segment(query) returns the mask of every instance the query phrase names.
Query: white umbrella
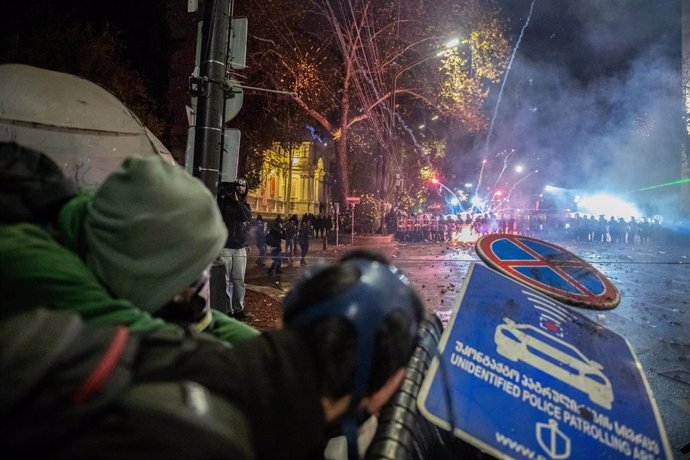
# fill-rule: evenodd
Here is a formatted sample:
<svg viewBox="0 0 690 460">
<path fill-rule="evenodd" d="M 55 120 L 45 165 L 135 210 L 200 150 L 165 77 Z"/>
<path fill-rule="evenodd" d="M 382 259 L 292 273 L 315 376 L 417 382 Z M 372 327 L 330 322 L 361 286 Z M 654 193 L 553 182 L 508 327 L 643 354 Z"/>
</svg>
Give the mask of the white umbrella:
<svg viewBox="0 0 690 460">
<path fill-rule="evenodd" d="M 107 90 L 81 77 L 20 64 L 0 64 L 0 142 L 13 142 L 45 153 L 64 169 L 65 174 L 82 187 L 98 186 L 126 157 L 135 156 L 162 155 L 174 162 L 170 153 L 163 145 L 121 101 Z"/>
</svg>

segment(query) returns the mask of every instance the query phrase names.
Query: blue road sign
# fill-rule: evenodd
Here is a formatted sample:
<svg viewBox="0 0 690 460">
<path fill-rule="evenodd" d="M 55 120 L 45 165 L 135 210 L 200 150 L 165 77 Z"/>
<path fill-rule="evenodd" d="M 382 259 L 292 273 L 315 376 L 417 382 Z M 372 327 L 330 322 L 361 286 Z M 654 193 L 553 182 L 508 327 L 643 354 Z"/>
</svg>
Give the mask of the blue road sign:
<svg viewBox="0 0 690 460">
<path fill-rule="evenodd" d="M 458 303 L 439 343 L 439 354 L 432 362 L 418 397 L 419 410 L 431 422 L 454 433 L 462 439 L 499 458 L 562 459 L 626 459 L 671 459 L 670 448 L 653 395 L 636 356 L 626 340 L 553 299 L 482 265 L 473 264 L 466 277 Z"/>
</svg>

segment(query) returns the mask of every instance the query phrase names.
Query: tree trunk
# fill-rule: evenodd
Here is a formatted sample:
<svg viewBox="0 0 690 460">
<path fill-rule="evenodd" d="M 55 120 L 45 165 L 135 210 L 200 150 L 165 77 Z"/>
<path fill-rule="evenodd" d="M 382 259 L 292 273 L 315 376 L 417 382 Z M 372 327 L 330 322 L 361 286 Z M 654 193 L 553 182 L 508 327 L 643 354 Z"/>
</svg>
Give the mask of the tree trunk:
<svg viewBox="0 0 690 460">
<path fill-rule="evenodd" d="M 335 153 L 338 173 L 337 194 L 337 198 L 341 205 L 342 210 L 347 207 L 346 198 L 349 194 L 349 177 L 347 151 L 347 138 L 350 102 L 349 101 L 349 91 L 351 72 L 351 61 L 346 60 L 345 65 L 345 74 L 343 80 L 343 84 L 341 100 L 341 109 L 339 122 L 340 136 L 335 145 Z"/>
<path fill-rule="evenodd" d="M 345 209 L 346 205 L 346 197 L 349 196 L 349 179 L 347 155 L 347 145 L 346 136 L 344 133 L 335 143 L 336 171 L 336 180 L 337 180 L 335 189 L 336 195 L 336 199 L 341 205 L 341 209 Z"/>
</svg>

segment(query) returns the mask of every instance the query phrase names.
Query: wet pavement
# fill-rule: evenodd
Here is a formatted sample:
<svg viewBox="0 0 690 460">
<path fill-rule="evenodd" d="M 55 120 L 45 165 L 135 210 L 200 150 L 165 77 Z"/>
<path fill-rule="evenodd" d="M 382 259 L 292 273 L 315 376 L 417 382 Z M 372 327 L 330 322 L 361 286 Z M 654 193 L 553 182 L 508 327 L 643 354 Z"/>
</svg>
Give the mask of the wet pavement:
<svg viewBox="0 0 690 460">
<path fill-rule="evenodd" d="M 627 339 L 642 365 L 659 408 L 675 458 L 690 458 L 690 454 L 683 455 L 679 450 L 690 442 L 690 246 L 671 243 L 654 243 L 644 246 L 631 246 L 602 243 L 562 242 L 553 241 L 584 259 L 607 276 L 621 293 L 621 303 L 613 310 L 599 311 L 573 307 L 577 311 Z M 445 325 L 458 301 L 457 297 L 470 262 L 481 262 L 472 246 L 425 243 L 393 243 L 367 247 L 382 253 L 405 273 L 421 295 L 429 309 L 436 312 Z M 282 275 L 268 275 L 268 267 L 259 267 L 254 263 L 256 252 L 252 251 L 246 277 L 249 287 L 280 297 L 287 291 L 304 269 L 297 258 L 295 266 L 284 266 Z M 352 248 L 348 246 L 323 248 L 321 240 L 312 240 L 312 250 L 307 260 L 309 265 L 322 261 L 335 260 Z"/>
</svg>

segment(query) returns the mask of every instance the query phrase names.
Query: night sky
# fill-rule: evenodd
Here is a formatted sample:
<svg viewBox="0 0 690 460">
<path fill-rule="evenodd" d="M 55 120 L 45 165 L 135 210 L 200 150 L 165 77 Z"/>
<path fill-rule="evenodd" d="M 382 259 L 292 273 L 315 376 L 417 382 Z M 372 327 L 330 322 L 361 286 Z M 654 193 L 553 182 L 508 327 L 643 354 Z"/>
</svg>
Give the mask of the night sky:
<svg viewBox="0 0 690 460">
<path fill-rule="evenodd" d="M 680 73 L 681 67 L 681 0 L 497 0 L 509 21 L 511 43 L 515 46 L 533 3 L 533 12 L 517 49 L 502 92 L 499 86 L 492 89 L 486 107 L 487 117 L 493 120 L 492 132 L 471 136 L 458 135 L 450 144 L 448 165 L 444 175 L 451 186 L 477 181 L 482 160 L 487 160 L 483 184 L 493 186 L 507 158 L 509 166 L 523 164 L 526 172 L 540 170 L 519 187 L 526 193 L 538 192 L 546 183 L 562 187 L 625 193 L 635 199 L 672 207 L 678 197 L 677 188 L 668 187 L 651 193 L 629 193 L 640 188 L 680 178 L 679 158 L 681 143 L 684 139 Z M 129 59 L 147 81 L 157 100 L 164 100 L 170 71 L 164 58 L 174 45 L 165 41 L 160 18 L 167 3 L 161 0 L 145 2 L 126 0 L 118 2 L 95 2 L 87 0 L 67 0 L 58 7 L 48 0 L 29 0 L 25 3 L 10 4 L 0 24 L 9 31 L 13 23 L 22 30 L 34 23 L 40 31 L 51 11 L 80 16 L 87 21 L 108 21 L 123 41 Z M 520 178 L 506 175 L 503 179 L 511 186 Z M 185 75 L 192 70 L 176 69 Z"/>
<path fill-rule="evenodd" d="M 675 0 L 642 1 L 556 0 L 535 0 L 533 12 L 515 54 L 497 110 L 498 88 L 494 91 L 487 105 L 487 113 L 490 118 L 496 113 L 492 133 L 459 140 L 455 149 L 454 173 L 458 181 L 477 181 L 482 159 L 487 159 L 483 181 L 484 185 L 493 185 L 507 157 L 510 165 L 523 164 L 527 171 L 540 170 L 521 186 L 535 193 L 546 184 L 569 188 L 624 194 L 645 206 L 674 207 L 679 188 L 669 188 L 646 194 L 630 193 L 639 188 L 680 178 L 680 145 L 684 138 L 680 79 L 681 55 L 680 2 Z M 509 18 L 514 46 L 530 10 L 531 0 L 503 0 L 501 4 Z M 513 183 L 519 178 L 504 173 L 502 182 Z"/>
</svg>

